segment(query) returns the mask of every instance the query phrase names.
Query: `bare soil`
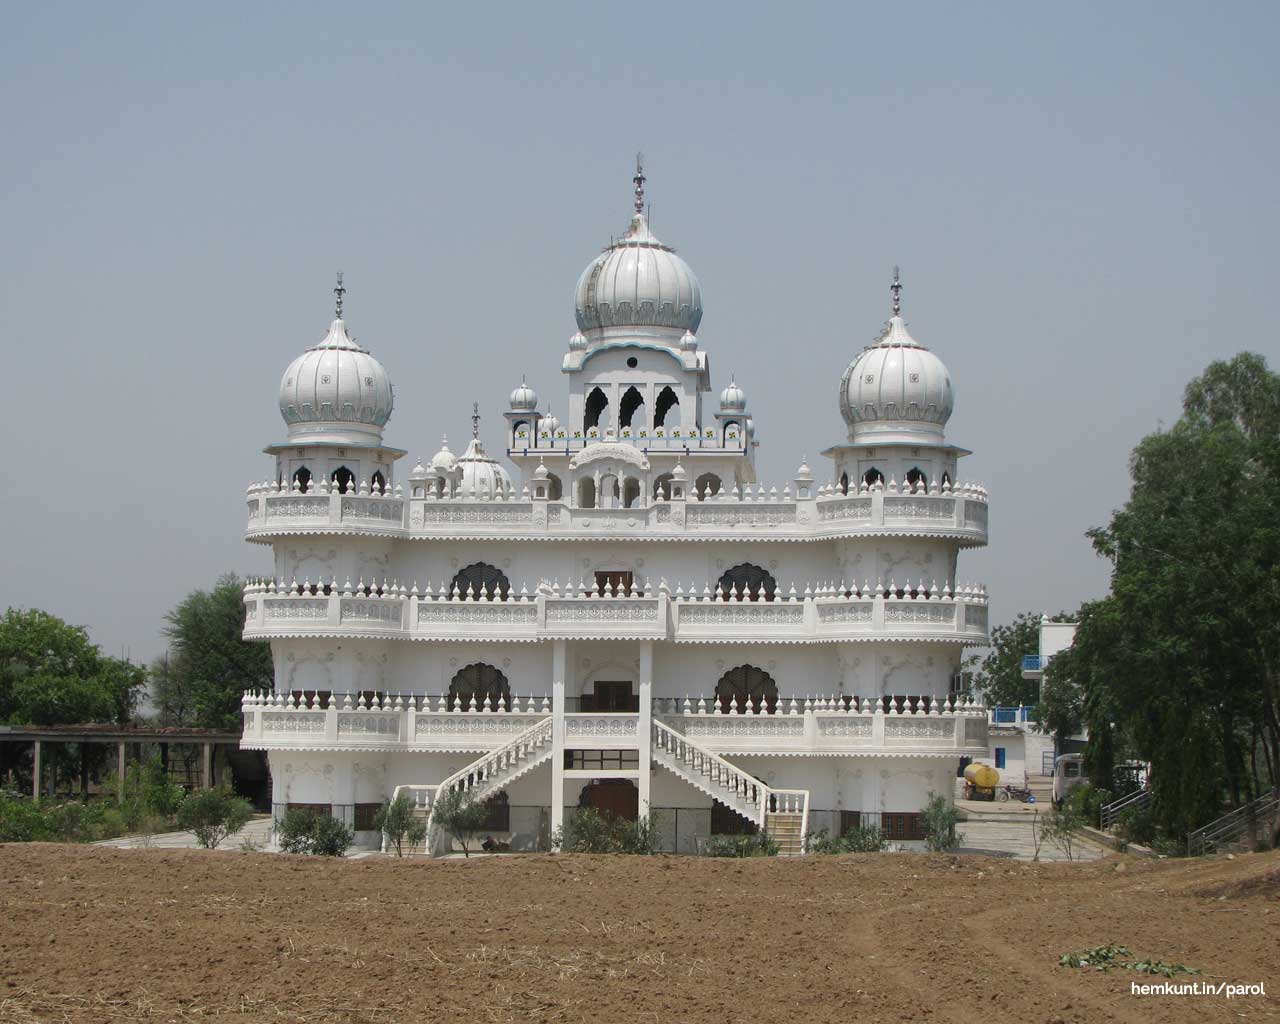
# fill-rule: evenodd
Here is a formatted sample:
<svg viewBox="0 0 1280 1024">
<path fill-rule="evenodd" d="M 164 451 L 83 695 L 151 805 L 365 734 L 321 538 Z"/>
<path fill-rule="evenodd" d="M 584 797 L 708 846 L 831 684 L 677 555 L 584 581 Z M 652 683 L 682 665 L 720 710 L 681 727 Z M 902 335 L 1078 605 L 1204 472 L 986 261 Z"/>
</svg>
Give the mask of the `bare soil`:
<svg viewBox="0 0 1280 1024">
<path fill-rule="evenodd" d="M 0 1022 L 36 1021 L 509 1022 L 756 1022 L 955 1021 L 959 1022 L 1280 1021 L 1280 853 L 1161 863 L 1115 856 L 1089 864 L 1031 864 L 977 857 L 894 855 L 736 861 L 667 857 L 520 856 L 456 861 L 333 860 L 232 852 L 137 850 L 33 844 L 0 846 Z M 1137 955 L 1201 968 L 1200 980 L 1266 984 L 1267 996 L 1244 998 L 1130 995 L 1131 971 L 1076 971 L 1057 965 L 1061 953 L 1108 943 L 1123 944 Z"/>
</svg>

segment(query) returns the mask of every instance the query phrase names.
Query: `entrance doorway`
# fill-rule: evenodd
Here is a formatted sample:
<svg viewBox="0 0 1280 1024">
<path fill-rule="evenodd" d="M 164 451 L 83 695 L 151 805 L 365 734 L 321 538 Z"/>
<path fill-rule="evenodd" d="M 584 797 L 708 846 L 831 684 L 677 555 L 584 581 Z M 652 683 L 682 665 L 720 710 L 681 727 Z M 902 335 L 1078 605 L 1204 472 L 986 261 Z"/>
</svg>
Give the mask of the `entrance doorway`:
<svg viewBox="0 0 1280 1024">
<path fill-rule="evenodd" d="M 603 814 L 633 821 L 638 819 L 639 805 L 639 789 L 631 779 L 607 779 L 593 782 L 583 789 L 578 806 L 585 808 L 593 808 Z"/>
<path fill-rule="evenodd" d="M 617 681 L 597 680 L 594 684 L 594 694 L 590 702 L 592 706 L 586 710 L 598 712 L 627 713 L 635 713 L 639 710 L 638 699 L 633 693 L 633 684 L 629 681 Z"/>
</svg>

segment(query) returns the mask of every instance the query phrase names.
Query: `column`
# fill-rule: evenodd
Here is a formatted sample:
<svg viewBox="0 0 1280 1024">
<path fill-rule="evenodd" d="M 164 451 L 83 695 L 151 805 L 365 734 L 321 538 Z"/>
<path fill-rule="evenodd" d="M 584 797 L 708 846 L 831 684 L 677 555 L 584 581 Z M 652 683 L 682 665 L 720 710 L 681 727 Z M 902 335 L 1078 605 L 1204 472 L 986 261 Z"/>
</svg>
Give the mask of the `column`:
<svg viewBox="0 0 1280 1024">
<path fill-rule="evenodd" d="M 564 754 L 565 740 L 564 717 L 566 705 L 567 640 L 558 639 L 553 642 L 552 702 L 553 730 L 551 816 L 552 835 L 564 826 Z"/>
<path fill-rule="evenodd" d="M 41 796 L 42 754 L 42 744 L 40 739 L 34 740 L 33 755 L 33 800 L 38 802 Z"/>
<path fill-rule="evenodd" d="M 639 715 L 637 731 L 638 748 L 639 790 L 639 814 L 642 819 L 648 816 L 651 810 L 651 754 L 653 655 L 654 644 L 652 640 L 642 640 L 640 644 L 638 686 L 639 692 Z"/>
<path fill-rule="evenodd" d="M 213 770 L 212 759 L 212 743 L 206 741 L 202 745 L 202 773 L 201 782 L 202 788 L 207 789 L 213 788 L 213 781 L 212 774 Z"/>
<path fill-rule="evenodd" d="M 124 740 L 117 740 L 117 766 L 118 788 L 118 801 L 122 804 L 124 803 L 126 794 L 126 745 Z"/>
</svg>

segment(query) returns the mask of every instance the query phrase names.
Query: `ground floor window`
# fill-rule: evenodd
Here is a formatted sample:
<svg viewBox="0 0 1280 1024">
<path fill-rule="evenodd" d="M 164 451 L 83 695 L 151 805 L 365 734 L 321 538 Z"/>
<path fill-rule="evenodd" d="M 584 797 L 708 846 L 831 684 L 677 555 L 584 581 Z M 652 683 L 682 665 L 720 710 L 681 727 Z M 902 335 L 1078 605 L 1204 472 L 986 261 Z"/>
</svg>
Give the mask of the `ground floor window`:
<svg viewBox="0 0 1280 1024">
<path fill-rule="evenodd" d="M 885 839 L 900 841 L 925 840 L 925 835 L 923 814 L 918 813 L 881 813 L 881 829 Z"/>
<path fill-rule="evenodd" d="M 510 807 L 508 797 L 505 792 L 501 792 L 485 800 L 484 805 L 487 815 L 480 831 L 491 832 L 510 832 Z"/>
<path fill-rule="evenodd" d="M 995 767 L 998 769 L 1004 769 L 1006 766 L 1006 748 L 1002 747 L 996 747 L 994 752 L 995 754 Z"/>
<path fill-rule="evenodd" d="M 757 833 L 758 827 L 756 823 L 744 817 L 720 801 L 714 801 L 711 810 L 711 819 L 710 834 L 715 835 L 753 835 Z"/>
<path fill-rule="evenodd" d="M 840 835 L 845 835 L 850 829 L 862 827 L 862 815 L 860 811 L 841 810 L 840 813 Z"/>
<path fill-rule="evenodd" d="M 378 829 L 375 820 L 382 805 L 378 803 L 356 803 L 354 807 L 354 830 L 359 831 L 372 831 Z"/>
<path fill-rule="evenodd" d="M 291 802 L 286 805 L 288 811 L 303 810 L 309 810 L 328 816 L 332 814 L 332 805 L 325 803 L 297 803 Z"/>
<path fill-rule="evenodd" d="M 564 764 L 566 769 L 575 770 L 638 770 L 638 752 L 633 750 L 602 750 L 568 749 L 564 753 Z"/>
</svg>

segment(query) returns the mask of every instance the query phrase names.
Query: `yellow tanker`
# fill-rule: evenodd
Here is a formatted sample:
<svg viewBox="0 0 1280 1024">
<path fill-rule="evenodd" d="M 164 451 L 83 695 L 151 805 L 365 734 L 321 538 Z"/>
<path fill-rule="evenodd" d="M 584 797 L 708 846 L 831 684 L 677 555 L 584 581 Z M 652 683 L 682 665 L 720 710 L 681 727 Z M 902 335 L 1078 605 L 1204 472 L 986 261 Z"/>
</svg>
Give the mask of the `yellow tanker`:
<svg viewBox="0 0 1280 1024">
<path fill-rule="evenodd" d="M 964 777 L 967 784 L 967 798 L 974 799 L 994 800 L 996 788 L 1000 780 L 999 772 L 994 768 L 988 765 L 979 763 L 972 763 L 964 768 Z"/>
</svg>

